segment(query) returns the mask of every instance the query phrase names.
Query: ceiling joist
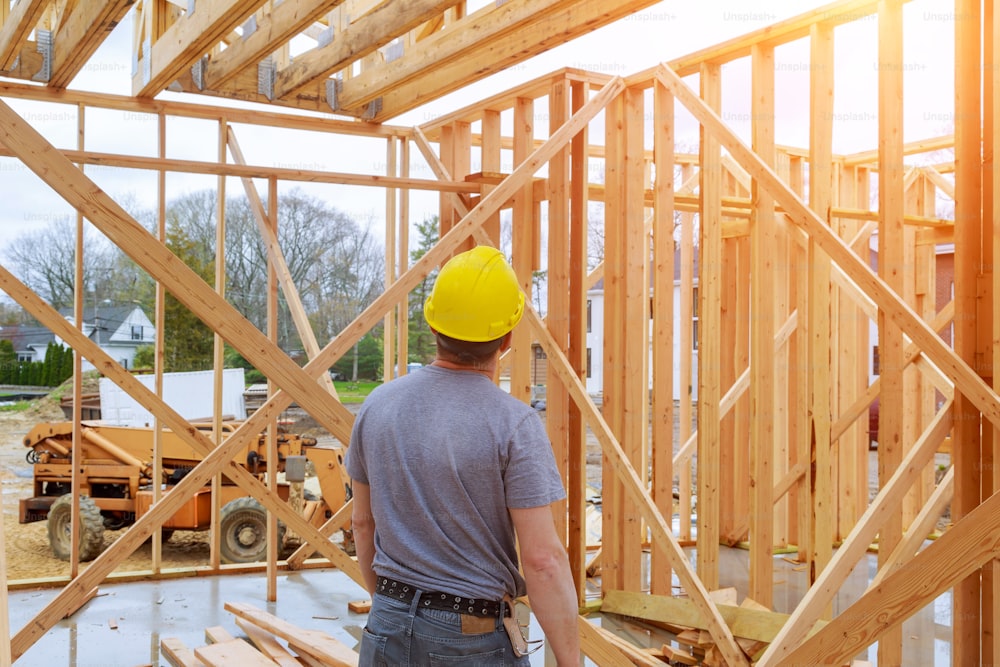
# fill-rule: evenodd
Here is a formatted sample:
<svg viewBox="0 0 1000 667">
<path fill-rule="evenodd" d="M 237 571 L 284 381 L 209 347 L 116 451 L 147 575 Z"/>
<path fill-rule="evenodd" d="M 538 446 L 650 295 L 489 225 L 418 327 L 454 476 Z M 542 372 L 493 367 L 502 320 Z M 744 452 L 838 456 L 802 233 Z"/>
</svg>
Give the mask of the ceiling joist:
<svg viewBox="0 0 1000 667">
<path fill-rule="evenodd" d="M 133 94 L 138 97 L 150 97 L 156 95 L 190 69 L 193 64 L 217 45 L 222 39 L 239 26 L 263 4 L 266 0 L 201 0 L 194 3 L 194 10 L 179 17 L 151 46 L 140 61 L 133 77 Z"/>
<path fill-rule="evenodd" d="M 47 8 L 51 0 L 21 0 L 15 3 L 0 30 L 0 70 L 11 70 L 14 66 L 22 47 L 26 42 Z"/>
<path fill-rule="evenodd" d="M 257 64 L 297 35 L 308 30 L 325 14 L 341 5 L 345 0 L 325 0 L 321 2 L 302 0 L 288 0 L 273 8 L 258 19 L 257 29 L 217 55 L 210 57 L 206 66 L 204 76 L 204 88 L 217 89 L 227 85 L 242 71 L 249 67 L 256 68 Z"/>
<path fill-rule="evenodd" d="M 381 109 L 372 119 L 378 122 L 400 115 L 436 98 L 459 89 L 485 76 L 512 66 L 553 47 L 654 4 L 656 0 L 634 0 L 614 3 L 598 0 L 578 0 L 574 2 L 557 2 L 558 8 L 543 15 L 536 14 L 531 21 L 519 28 L 515 37 L 505 34 L 493 39 L 479 41 L 452 52 L 447 43 L 438 45 L 437 56 L 433 50 L 420 56 L 425 59 L 422 63 L 412 62 L 417 74 L 405 82 L 396 82 L 381 91 Z M 341 104 L 348 106 L 356 79 L 345 83 Z M 426 44 L 435 44 L 436 37 L 427 40 Z"/>
<path fill-rule="evenodd" d="M 356 76 L 344 81 L 342 91 L 338 96 L 339 107 L 359 111 L 363 106 L 416 77 L 444 66 L 459 58 L 473 60 L 479 69 L 490 69 L 490 64 L 469 57 L 469 50 L 506 38 L 527 24 L 561 8 L 577 4 L 576 0 L 511 0 L 500 5 L 491 4 L 449 25 L 411 48 L 399 58 L 368 69 Z"/>
<path fill-rule="evenodd" d="M 329 76 L 346 67 L 354 61 L 369 55 L 379 48 L 434 18 L 455 4 L 457 0 L 412 0 L 401 7 L 391 0 L 386 0 L 354 21 L 328 44 L 312 50 L 296 58 L 292 64 L 277 74 L 274 93 L 277 98 L 291 97 L 299 90 L 318 81 L 322 82 Z"/>
<path fill-rule="evenodd" d="M 58 30 L 53 41 L 52 72 L 47 84 L 59 88 L 66 88 L 85 66 L 104 40 L 125 16 L 136 0 L 106 0 L 97 2 L 79 2 L 60 23 Z"/>
</svg>

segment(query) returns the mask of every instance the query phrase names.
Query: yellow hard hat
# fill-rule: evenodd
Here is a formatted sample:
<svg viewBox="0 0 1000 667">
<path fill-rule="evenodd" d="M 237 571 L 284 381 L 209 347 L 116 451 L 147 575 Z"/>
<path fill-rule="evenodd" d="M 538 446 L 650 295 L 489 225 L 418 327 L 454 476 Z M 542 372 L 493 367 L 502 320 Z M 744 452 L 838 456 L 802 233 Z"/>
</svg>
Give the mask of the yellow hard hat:
<svg viewBox="0 0 1000 667">
<path fill-rule="evenodd" d="M 502 337 L 514 328 L 523 315 L 525 298 L 518 284 L 516 275 L 499 250 L 488 246 L 478 246 L 470 250 L 456 255 L 442 267 L 430 295 L 424 303 L 425 320 L 434 330 L 455 339 L 473 342 L 491 341 Z"/>
</svg>

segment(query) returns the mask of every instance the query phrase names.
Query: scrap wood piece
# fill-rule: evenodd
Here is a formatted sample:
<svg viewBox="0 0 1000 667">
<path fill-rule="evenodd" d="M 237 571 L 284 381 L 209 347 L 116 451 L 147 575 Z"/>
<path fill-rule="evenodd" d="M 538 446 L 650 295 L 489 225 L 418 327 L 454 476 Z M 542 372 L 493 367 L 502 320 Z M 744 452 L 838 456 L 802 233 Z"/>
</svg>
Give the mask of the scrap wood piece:
<svg viewBox="0 0 1000 667">
<path fill-rule="evenodd" d="M 768 642 L 743 638 L 736 638 L 737 643 L 751 661 L 752 662 L 756 661 L 769 644 Z"/>
<path fill-rule="evenodd" d="M 650 594 L 611 590 L 606 593 L 602 606 L 603 612 L 620 614 L 646 620 L 687 626 L 699 629 L 707 629 L 707 624 L 700 611 L 691 600 Z M 735 637 L 767 642 L 771 642 L 790 615 L 782 613 L 718 604 L 719 612 Z M 814 629 L 827 624 L 823 621 L 818 621 Z"/>
<path fill-rule="evenodd" d="M 213 626 L 205 629 L 205 637 L 207 642 L 212 643 L 221 643 L 234 640 L 235 639 L 226 629 L 221 626 Z"/>
<path fill-rule="evenodd" d="M 300 667 L 328 667 L 324 662 L 306 653 L 300 653 L 296 656 Z"/>
<path fill-rule="evenodd" d="M 228 641 L 210 644 L 195 649 L 195 655 L 210 667 L 228 667 L 238 663 L 242 667 L 276 667 L 274 662 L 259 652 L 249 643 L 241 639 L 232 639 Z"/>
<path fill-rule="evenodd" d="M 602 636 L 604 640 L 612 645 L 619 650 L 629 663 L 638 667 L 662 667 L 662 661 L 658 659 L 648 652 L 626 640 L 615 633 L 609 630 L 599 626 L 592 626 L 598 634 Z"/>
<path fill-rule="evenodd" d="M 196 656 L 194 651 L 186 646 L 180 638 L 165 638 L 161 640 L 160 645 L 163 656 L 172 667 L 205 667 L 205 664 Z"/>
<path fill-rule="evenodd" d="M 714 590 L 709 592 L 708 595 L 716 604 L 725 604 L 733 606 L 737 606 L 738 595 L 736 589 L 733 587 Z"/>
<path fill-rule="evenodd" d="M 366 600 L 357 600 L 348 602 L 348 608 L 351 612 L 360 614 L 365 613 L 369 613 L 373 602 L 369 599 Z"/>
<path fill-rule="evenodd" d="M 768 612 L 772 611 L 771 609 L 764 605 L 756 601 L 751 598 L 747 597 L 740 603 L 739 607 L 746 609 L 753 609 Z"/>
<path fill-rule="evenodd" d="M 260 652 L 267 656 L 280 667 L 301 667 L 302 663 L 293 656 L 275 637 L 242 618 L 236 618 L 236 623 Z"/>
<path fill-rule="evenodd" d="M 671 663 L 680 663 L 686 665 L 690 665 L 694 666 L 699 664 L 699 660 L 693 655 L 672 647 L 668 644 L 663 644 L 662 649 L 661 649 L 665 658 Z"/>
<path fill-rule="evenodd" d="M 581 650 L 585 655 L 597 664 L 603 667 L 629 667 L 633 664 L 621 651 L 619 647 L 609 641 L 606 635 L 602 633 L 600 628 L 590 622 L 584 616 L 578 616 L 578 628 Z"/>
<path fill-rule="evenodd" d="M 680 644 L 687 645 L 693 647 L 702 647 L 702 631 L 690 628 L 676 634 L 676 641 Z"/>
<path fill-rule="evenodd" d="M 349 667 L 356 667 L 358 663 L 358 654 L 343 643 L 322 631 L 303 629 L 248 604 L 226 602 L 224 606 L 226 610 L 283 639 L 298 653 L 307 653 L 329 665 Z"/>
</svg>

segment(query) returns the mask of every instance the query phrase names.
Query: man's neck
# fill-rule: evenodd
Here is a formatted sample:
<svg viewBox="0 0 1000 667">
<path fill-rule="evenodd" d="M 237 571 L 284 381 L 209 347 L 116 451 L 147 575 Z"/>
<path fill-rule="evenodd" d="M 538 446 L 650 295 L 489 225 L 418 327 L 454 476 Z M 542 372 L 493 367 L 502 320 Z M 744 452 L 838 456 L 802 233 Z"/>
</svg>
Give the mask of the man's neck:
<svg viewBox="0 0 1000 667">
<path fill-rule="evenodd" d="M 475 366 L 459 363 L 448 359 L 442 358 L 439 354 L 430 365 L 453 370 L 480 373 L 493 381 L 495 380 L 496 364 L 496 356 L 494 355 L 491 360 Z"/>
</svg>

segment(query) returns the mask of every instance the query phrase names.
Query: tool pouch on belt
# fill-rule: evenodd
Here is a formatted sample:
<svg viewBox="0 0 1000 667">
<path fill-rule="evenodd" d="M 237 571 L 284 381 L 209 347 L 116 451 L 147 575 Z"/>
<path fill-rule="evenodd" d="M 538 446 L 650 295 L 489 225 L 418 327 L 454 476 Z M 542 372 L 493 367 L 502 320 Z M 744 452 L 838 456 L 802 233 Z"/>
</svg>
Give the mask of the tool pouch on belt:
<svg viewBox="0 0 1000 667">
<path fill-rule="evenodd" d="M 510 608 L 510 616 L 503 616 L 503 621 L 506 632 L 511 641 L 514 654 L 517 658 L 527 655 L 529 652 L 527 643 L 517 619 L 513 602 L 510 596 L 506 595 L 503 602 Z"/>
</svg>

